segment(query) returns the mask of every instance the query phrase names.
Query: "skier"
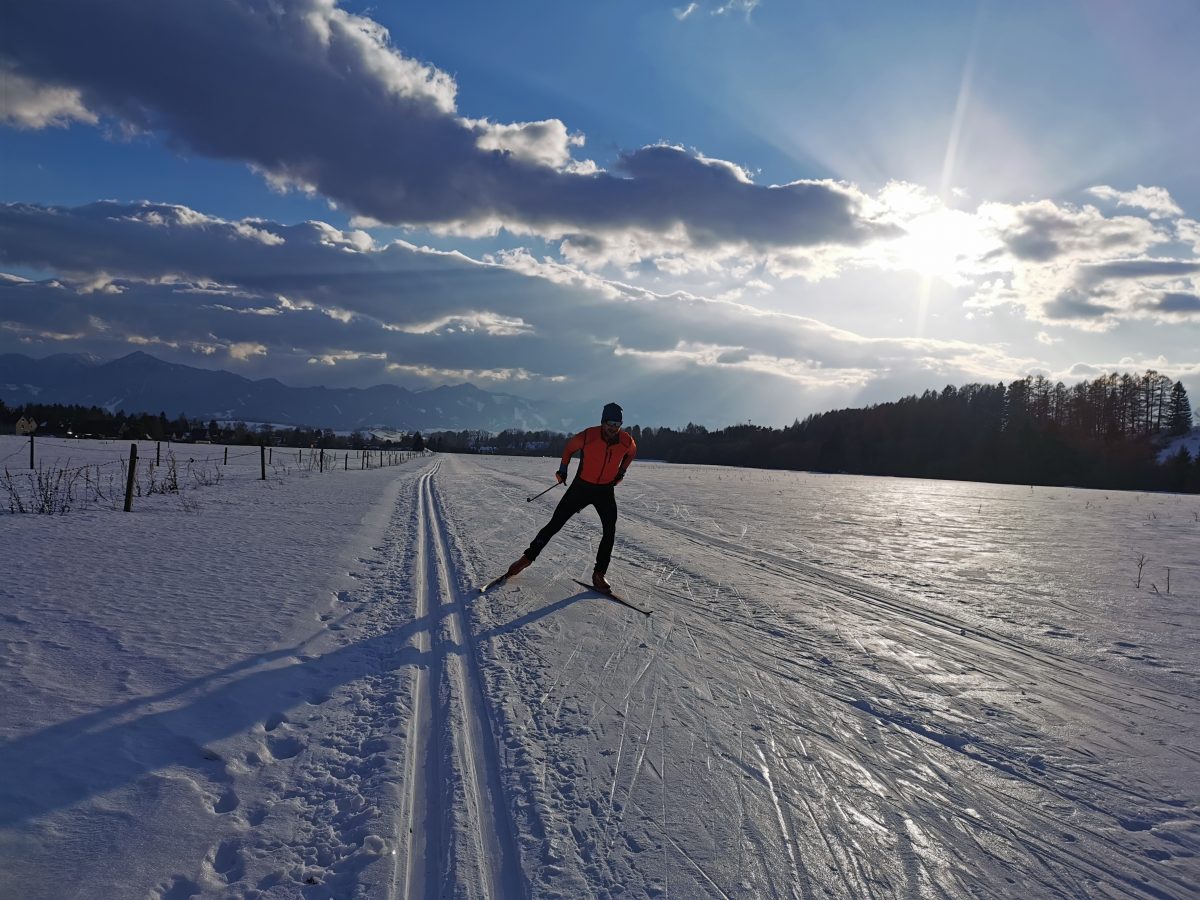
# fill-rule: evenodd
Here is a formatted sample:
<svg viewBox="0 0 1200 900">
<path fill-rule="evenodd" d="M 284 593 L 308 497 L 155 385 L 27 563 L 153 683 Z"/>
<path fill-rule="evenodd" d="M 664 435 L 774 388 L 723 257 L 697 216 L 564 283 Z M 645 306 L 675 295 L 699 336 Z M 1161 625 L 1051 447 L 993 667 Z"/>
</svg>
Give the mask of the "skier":
<svg viewBox="0 0 1200 900">
<path fill-rule="evenodd" d="M 581 452 L 581 460 L 575 478 L 558 504 L 549 522 L 539 531 L 521 557 L 510 566 L 505 577 L 512 577 L 533 563 L 544 547 L 571 517 L 589 505 L 593 505 L 599 514 L 603 528 L 603 534 L 598 548 L 592 582 L 597 590 L 611 594 L 611 587 L 605 577 L 614 543 L 617 512 L 614 487 L 620 483 L 636 454 L 636 443 L 630 434 L 622 430 L 623 410 L 617 403 L 608 403 L 603 408 L 600 426 L 590 427 L 572 437 L 566 444 L 556 476 L 558 483 L 566 483 L 569 461 L 576 452 Z"/>
</svg>

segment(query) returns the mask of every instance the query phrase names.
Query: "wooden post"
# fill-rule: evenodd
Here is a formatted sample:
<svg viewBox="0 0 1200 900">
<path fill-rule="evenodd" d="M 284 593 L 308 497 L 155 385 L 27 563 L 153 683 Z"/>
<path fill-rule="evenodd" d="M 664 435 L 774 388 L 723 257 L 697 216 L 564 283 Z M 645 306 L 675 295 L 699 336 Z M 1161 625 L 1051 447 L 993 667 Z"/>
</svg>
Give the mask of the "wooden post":
<svg viewBox="0 0 1200 900">
<path fill-rule="evenodd" d="M 156 461 L 155 465 L 161 465 L 161 440 L 156 443 Z"/>
<path fill-rule="evenodd" d="M 228 461 L 228 447 L 224 447 L 224 465 L 227 465 Z"/>
<path fill-rule="evenodd" d="M 264 445 L 260 443 L 260 456 L 261 476 L 260 480 L 266 480 L 266 449 Z"/>
<path fill-rule="evenodd" d="M 348 452 L 346 452 L 344 462 L 344 471 L 348 471 Z"/>
<path fill-rule="evenodd" d="M 298 450 L 298 463 L 302 463 L 302 448 L 301 448 L 299 449 Z"/>
<path fill-rule="evenodd" d="M 268 463 L 272 463 L 273 459 L 273 447 L 269 449 L 268 450 Z"/>
<path fill-rule="evenodd" d="M 130 449 L 130 454 L 128 466 L 127 484 L 124 508 L 125 513 L 131 511 L 133 492 L 135 481 L 135 474 L 137 459 L 137 447 L 136 443 L 132 443 Z"/>
<path fill-rule="evenodd" d="M 323 474 L 324 455 L 324 451 L 322 447 L 319 452 L 319 472 Z"/>
</svg>

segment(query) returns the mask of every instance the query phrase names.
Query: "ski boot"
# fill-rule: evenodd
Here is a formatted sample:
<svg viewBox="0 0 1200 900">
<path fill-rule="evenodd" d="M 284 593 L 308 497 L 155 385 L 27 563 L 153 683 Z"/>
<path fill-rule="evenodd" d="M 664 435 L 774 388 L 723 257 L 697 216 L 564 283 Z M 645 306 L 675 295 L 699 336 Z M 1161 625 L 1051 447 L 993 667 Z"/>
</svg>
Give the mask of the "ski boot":
<svg viewBox="0 0 1200 900">
<path fill-rule="evenodd" d="M 523 555 L 510 565 L 505 576 L 506 578 L 510 578 L 518 574 L 534 562 L 526 556 Z"/>
</svg>

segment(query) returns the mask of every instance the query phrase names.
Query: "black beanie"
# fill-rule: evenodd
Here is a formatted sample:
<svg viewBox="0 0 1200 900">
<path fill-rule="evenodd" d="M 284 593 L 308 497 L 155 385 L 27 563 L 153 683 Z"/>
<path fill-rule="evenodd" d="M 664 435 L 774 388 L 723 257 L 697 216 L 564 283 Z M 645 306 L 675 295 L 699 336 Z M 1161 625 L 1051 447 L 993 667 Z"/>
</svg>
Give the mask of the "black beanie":
<svg viewBox="0 0 1200 900">
<path fill-rule="evenodd" d="M 610 402 L 604 406 L 601 418 L 601 422 L 612 421 L 623 422 L 623 412 L 621 407 L 617 403 Z"/>
</svg>

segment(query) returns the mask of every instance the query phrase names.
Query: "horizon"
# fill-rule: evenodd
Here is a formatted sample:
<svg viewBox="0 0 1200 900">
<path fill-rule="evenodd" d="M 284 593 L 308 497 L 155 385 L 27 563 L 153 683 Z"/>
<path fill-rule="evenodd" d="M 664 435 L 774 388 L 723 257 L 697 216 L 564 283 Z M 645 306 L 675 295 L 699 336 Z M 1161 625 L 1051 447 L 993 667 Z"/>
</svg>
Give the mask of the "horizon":
<svg viewBox="0 0 1200 900">
<path fill-rule="evenodd" d="M 965 4 L 944 0 L 907 10 L 876 0 L 846 9 L 805 8 L 772 0 L 679 4 L 618 1 L 600 10 L 471 4 L 455 11 L 285 0 L 271 17 L 244 0 L 166 11 L 124 0 L 17 2 L 0 42 L 6 90 L 0 100 L 0 353 L 121 355 L 142 350 L 163 361 L 300 387 L 433 389 L 461 384 L 566 408 L 589 409 L 623 396 L 627 420 L 784 424 L 812 413 L 881 403 L 948 386 L 1042 376 L 1069 384 L 1115 371 L 1158 370 L 1200 398 L 1200 178 L 1193 161 L 1200 121 L 1189 87 L 1200 80 L 1200 8 L 1171 4 Z"/>
<path fill-rule="evenodd" d="M 821 416 L 832 413 L 867 409 L 873 407 L 900 403 L 907 399 L 918 398 L 926 393 L 939 394 L 950 388 L 959 391 L 971 386 L 1008 388 L 1013 382 L 1024 379 L 1015 379 L 1009 382 L 967 382 L 959 384 L 949 384 L 859 406 L 837 407 L 811 411 L 803 416 L 797 415 L 790 421 L 779 424 L 754 425 L 750 419 L 720 423 L 708 423 L 690 420 L 686 422 L 654 423 L 632 422 L 624 427 L 627 431 L 634 428 L 658 430 L 663 429 L 674 431 L 699 426 L 711 434 L 737 428 L 754 427 L 772 430 L 783 430 L 810 416 Z M 61 352 L 40 359 L 43 360 L 61 356 L 70 358 L 87 357 L 88 362 L 95 365 L 103 365 L 135 356 L 144 356 L 157 362 L 172 365 L 187 365 L 182 363 L 169 363 L 142 350 L 136 350 L 116 359 L 106 359 L 92 355 Z M 218 416 L 217 421 L 227 424 L 238 422 L 247 426 L 281 428 L 321 429 L 325 426 L 309 422 L 291 424 L 263 421 L 252 418 L 231 418 Z M 564 430 L 552 425 L 542 428 L 520 427 L 515 426 L 498 430 L 486 428 L 477 429 L 494 435 L 507 431 L 569 435 L 585 419 L 581 418 Z M 310 387 L 328 390 L 364 391 L 379 387 L 400 387 L 395 385 L 381 384 L 359 387 L 354 386 L 336 387 L 317 385 L 300 386 L 286 383 L 270 377 L 250 381 L 277 380 L 284 388 L 300 390 Z M 327 429 L 339 434 L 351 434 L 357 432 L 378 432 L 394 430 L 399 426 L 381 424 L 353 429 L 337 428 Z M 157 415 L 152 409 L 127 411 L 122 407 L 111 408 L 105 405 L 90 404 L 111 414 L 120 413 L 129 416 Z M 87 404 L 58 401 L 51 403 L 27 402 L 11 406 L 0 397 L 0 402 L 12 410 L 31 405 L 57 406 L 83 405 Z M 416 394 L 461 387 L 483 390 L 469 382 L 455 385 L 445 384 L 410 392 Z M 1141 373 L 1112 371 L 1095 377 L 1102 378 L 1118 376 L 1138 378 L 1151 373 L 1152 369 Z M 434 433 L 463 431 L 459 428 L 420 426 L 408 430 Z M 180 413 L 190 420 L 210 418 L 209 414 L 194 414 Z M 226 370 L 210 370 L 187 366 L 202 371 L 214 371 L 237 375 Z M 20 354 L 12 354 L 36 361 L 40 360 Z M 527 400 L 517 395 L 508 395 L 520 400 Z M 497 397 L 499 392 L 486 392 Z M 165 415 L 165 410 L 160 410 L 157 414 Z M 1037 376 L 1024 376 L 1031 379 Z"/>
</svg>

